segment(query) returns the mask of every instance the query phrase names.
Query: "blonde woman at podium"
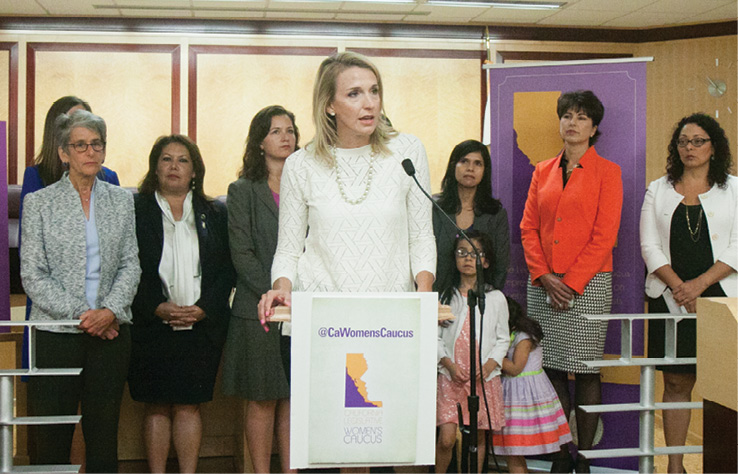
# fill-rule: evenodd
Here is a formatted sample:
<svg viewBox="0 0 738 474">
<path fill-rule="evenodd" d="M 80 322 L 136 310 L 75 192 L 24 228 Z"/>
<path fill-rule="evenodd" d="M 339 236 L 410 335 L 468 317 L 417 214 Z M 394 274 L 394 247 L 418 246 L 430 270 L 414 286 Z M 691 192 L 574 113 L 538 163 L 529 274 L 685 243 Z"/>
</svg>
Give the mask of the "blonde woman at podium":
<svg viewBox="0 0 738 474">
<path fill-rule="evenodd" d="M 273 289 L 263 295 L 259 304 L 259 318 L 265 320 L 272 316 L 276 305 L 290 305 L 292 290 L 316 292 L 396 292 L 431 291 L 436 263 L 436 251 L 432 225 L 431 204 L 404 171 L 401 161 L 411 159 L 423 188 L 430 189 L 426 151 L 418 138 L 395 131 L 383 114 L 383 86 L 379 71 L 366 57 L 351 52 L 342 52 L 325 59 L 318 70 L 313 95 L 313 118 L 317 134 L 308 145 L 288 158 L 284 166 L 281 185 L 278 245 L 272 268 Z"/>
<path fill-rule="evenodd" d="M 730 175 L 731 153 L 725 132 L 713 117 L 703 114 L 694 114 L 682 119 L 676 126 L 668 147 L 666 175 L 650 183 L 643 204 L 640 223 L 641 251 L 649 273 L 646 282 L 646 293 L 649 298 L 649 313 L 696 313 L 696 300 L 700 297 L 738 296 L 738 178 Z M 656 366 L 664 375 L 664 402 L 689 402 L 696 379 L 696 365 Z M 691 410 L 665 410 L 663 414 L 665 441 L 668 446 L 684 446 L 690 421 Z M 696 320 L 683 320 L 677 324 L 677 357 L 696 357 Z M 664 357 L 665 333 L 664 320 L 651 320 L 648 326 L 648 357 Z M 683 472 L 683 454 L 669 455 L 668 472 Z"/>
</svg>

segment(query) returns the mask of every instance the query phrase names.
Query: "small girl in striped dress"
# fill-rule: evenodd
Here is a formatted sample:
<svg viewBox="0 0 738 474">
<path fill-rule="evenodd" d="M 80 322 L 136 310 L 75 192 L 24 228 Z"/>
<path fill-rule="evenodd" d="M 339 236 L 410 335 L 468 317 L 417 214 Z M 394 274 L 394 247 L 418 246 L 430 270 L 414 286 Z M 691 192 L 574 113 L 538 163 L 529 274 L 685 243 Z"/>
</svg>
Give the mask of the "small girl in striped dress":
<svg viewBox="0 0 738 474">
<path fill-rule="evenodd" d="M 525 456 L 561 452 L 563 446 L 572 440 L 568 422 L 554 388 L 542 368 L 542 349 L 540 344 L 543 334 L 539 324 L 526 316 L 518 303 L 508 297 L 509 317 L 509 324 L 512 342 L 502 366 L 503 375 L 502 380 L 506 425 L 499 431 L 494 431 L 493 437 L 495 454 L 506 456 L 509 473 L 521 473 L 528 472 Z"/>
</svg>

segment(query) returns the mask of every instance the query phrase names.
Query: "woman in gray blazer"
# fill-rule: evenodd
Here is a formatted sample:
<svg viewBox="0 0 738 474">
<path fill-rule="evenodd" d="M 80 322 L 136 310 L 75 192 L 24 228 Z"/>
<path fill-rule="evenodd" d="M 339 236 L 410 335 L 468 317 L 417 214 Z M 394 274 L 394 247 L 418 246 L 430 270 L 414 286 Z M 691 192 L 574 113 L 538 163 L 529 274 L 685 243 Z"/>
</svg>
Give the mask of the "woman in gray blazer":
<svg viewBox="0 0 738 474">
<path fill-rule="evenodd" d="M 129 364 L 131 307 L 140 276 L 132 194 L 97 178 L 105 157 L 106 125 L 102 118 L 83 110 L 57 118 L 56 129 L 59 157 L 68 170 L 58 182 L 25 197 L 24 204 L 21 257 L 21 275 L 26 293 L 34 302 L 30 316 L 30 320 L 81 320 L 80 326 L 45 326 L 37 332 L 36 368 L 83 368 L 82 375 L 76 376 L 32 377 L 28 387 L 29 411 L 33 416 L 56 415 L 74 415 L 81 404 L 83 434 L 86 445 L 86 472 L 117 472 L 117 439 L 120 404 Z M 33 426 L 32 435 L 34 439 L 31 461 L 35 464 L 67 464 L 69 460 L 74 425 Z"/>
<path fill-rule="evenodd" d="M 276 430 L 281 462 L 281 472 L 289 472 L 289 415 L 290 337 L 281 335 L 279 323 L 260 324 L 257 312 L 257 305 L 262 294 L 271 288 L 270 270 L 277 243 L 279 194 L 282 168 L 287 157 L 296 150 L 299 137 L 294 115 L 282 107 L 274 105 L 265 108 L 258 112 L 251 123 L 239 179 L 230 185 L 228 191 L 228 220 L 231 255 L 237 275 L 236 291 L 225 349 L 223 393 L 248 399 L 244 430 L 255 472 L 269 472 L 273 435 Z"/>
</svg>

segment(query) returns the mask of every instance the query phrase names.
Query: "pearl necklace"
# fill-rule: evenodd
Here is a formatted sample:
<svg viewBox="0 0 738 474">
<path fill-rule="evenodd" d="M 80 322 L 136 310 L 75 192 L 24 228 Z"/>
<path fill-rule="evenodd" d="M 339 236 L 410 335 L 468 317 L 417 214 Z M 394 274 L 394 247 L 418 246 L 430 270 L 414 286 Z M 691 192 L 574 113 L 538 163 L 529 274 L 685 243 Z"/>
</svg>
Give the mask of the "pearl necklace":
<svg viewBox="0 0 738 474">
<path fill-rule="evenodd" d="M 331 148 L 333 160 L 333 165 L 335 173 L 335 177 L 341 197 L 345 203 L 353 205 L 357 205 L 363 202 L 367 197 L 370 191 L 374 175 L 374 164 L 376 159 L 376 155 L 373 150 L 370 156 L 369 167 L 367 173 L 367 180 L 364 191 L 358 199 L 350 199 L 346 193 L 343 182 L 340 176 L 336 151 L 335 147 Z"/>
</svg>

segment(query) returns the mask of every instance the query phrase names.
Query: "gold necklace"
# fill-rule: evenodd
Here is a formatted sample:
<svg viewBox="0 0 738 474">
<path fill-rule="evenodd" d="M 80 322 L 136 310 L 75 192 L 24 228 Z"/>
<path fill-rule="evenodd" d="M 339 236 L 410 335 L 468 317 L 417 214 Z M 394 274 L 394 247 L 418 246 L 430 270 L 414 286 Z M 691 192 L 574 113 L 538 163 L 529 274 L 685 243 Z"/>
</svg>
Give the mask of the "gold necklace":
<svg viewBox="0 0 738 474">
<path fill-rule="evenodd" d="M 701 232 L 701 225 L 703 214 L 703 210 L 701 206 L 700 207 L 698 222 L 693 232 L 690 221 L 688 206 L 685 204 L 685 209 L 687 224 L 690 235 L 691 240 L 695 243 L 699 241 L 700 236 Z"/>
<path fill-rule="evenodd" d="M 373 150 L 370 155 L 369 167 L 367 173 L 367 181 L 363 193 L 356 199 L 350 199 L 346 193 L 343 182 L 340 176 L 336 151 L 336 147 L 332 147 L 333 165 L 335 173 L 335 177 L 339 190 L 339 192 L 344 202 L 353 205 L 357 205 L 363 202 L 367 197 L 370 191 L 375 171 L 374 166 L 376 155 Z"/>
</svg>

